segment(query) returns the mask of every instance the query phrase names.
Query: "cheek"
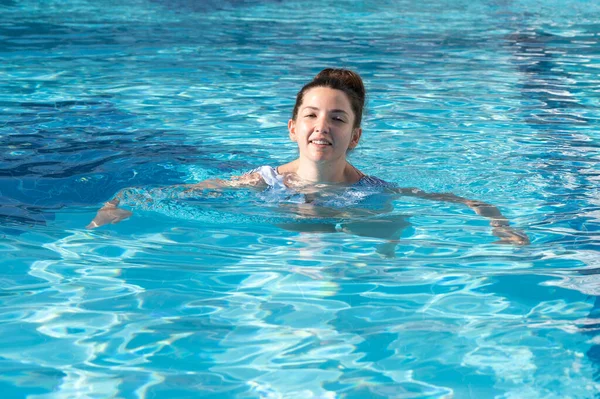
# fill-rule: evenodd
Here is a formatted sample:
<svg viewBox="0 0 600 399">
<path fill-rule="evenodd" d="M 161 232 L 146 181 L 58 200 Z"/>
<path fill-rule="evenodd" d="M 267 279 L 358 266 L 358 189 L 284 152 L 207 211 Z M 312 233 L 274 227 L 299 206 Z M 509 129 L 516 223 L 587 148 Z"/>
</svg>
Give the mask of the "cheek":
<svg viewBox="0 0 600 399">
<path fill-rule="evenodd" d="M 297 125 L 297 133 L 300 134 L 304 134 L 308 131 L 310 127 L 309 124 L 305 121 L 299 121 Z"/>
</svg>

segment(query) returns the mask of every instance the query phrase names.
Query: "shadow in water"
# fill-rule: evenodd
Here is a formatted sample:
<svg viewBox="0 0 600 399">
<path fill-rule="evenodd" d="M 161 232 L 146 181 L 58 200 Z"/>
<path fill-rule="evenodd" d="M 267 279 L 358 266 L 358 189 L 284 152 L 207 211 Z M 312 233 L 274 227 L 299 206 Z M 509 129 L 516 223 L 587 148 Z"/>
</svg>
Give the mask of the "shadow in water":
<svg viewBox="0 0 600 399">
<path fill-rule="evenodd" d="M 0 126 L 0 147 L 4 149 L 0 154 L 0 222 L 42 224 L 53 219 L 53 212 L 64 207 L 96 205 L 106 200 L 122 188 L 134 186 L 180 184 L 188 176 L 175 166 L 194 165 L 221 175 L 224 171 L 250 169 L 251 165 L 242 161 L 217 159 L 214 155 L 224 152 L 235 155 L 246 154 L 246 150 L 230 146 L 205 143 L 200 139 L 192 141 L 185 133 L 167 129 L 135 128 L 140 123 L 140 117 L 118 110 L 106 97 L 80 101 L 67 101 L 47 103 L 27 102 L 15 103 L 3 102 L 0 106 L 11 113 L 9 120 Z M 252 159 L 252 155 L 244 155 L 239 159 Z"/>
</svg>

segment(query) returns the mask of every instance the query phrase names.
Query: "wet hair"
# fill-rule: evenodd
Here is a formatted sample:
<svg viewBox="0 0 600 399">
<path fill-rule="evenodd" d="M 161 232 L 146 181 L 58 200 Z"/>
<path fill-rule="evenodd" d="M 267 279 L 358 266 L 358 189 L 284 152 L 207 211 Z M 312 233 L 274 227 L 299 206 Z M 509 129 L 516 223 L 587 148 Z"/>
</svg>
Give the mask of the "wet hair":
<svg viewBox="0 0 600 399">
<path fill-rule="evenodd" d="M 311 89 L 317 87 L 325 87 L 342 91 L 346 94 L 350 102 L 352 110 L 354 114 L 354 128 L 360 127 L 361 124 L 366 94 L 364 85 L 360 76 L 355 72 L 345 69 L 326 68 L 317 74 L 313 80 L 305 85 L 298 93 L 296 97 L 296 102 L 293 110 L 292 119 L 296 120 L 300 106 L 301 106 L 306 92 Z"/>
</svg>

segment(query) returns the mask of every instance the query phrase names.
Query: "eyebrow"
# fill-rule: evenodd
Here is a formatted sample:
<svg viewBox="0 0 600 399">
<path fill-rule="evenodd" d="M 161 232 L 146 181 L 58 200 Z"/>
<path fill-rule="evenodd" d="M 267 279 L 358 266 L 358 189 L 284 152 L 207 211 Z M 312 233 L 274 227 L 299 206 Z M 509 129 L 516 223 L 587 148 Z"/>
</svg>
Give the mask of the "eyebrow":
<svg viewBox="0 0 600 399">
<path fill-rule="evenodd" d="M 333 113 L 341 113 L 348 114 L 345 110 L 341 109 L 334 109 L 330 111 Z M 312 106 L 305 106 L 304 109 L 317 110 L 319 110 L 319 108 Z"/>
</svg>

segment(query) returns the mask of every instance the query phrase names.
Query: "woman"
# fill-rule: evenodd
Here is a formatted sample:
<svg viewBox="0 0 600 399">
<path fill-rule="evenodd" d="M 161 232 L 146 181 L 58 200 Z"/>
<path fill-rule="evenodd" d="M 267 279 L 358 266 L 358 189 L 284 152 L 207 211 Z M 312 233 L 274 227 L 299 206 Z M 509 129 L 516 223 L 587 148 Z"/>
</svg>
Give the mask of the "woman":
<svg viewBox="0 0 600 399">
<path fill-rule="evenodd" d="M 426 199 L 466 204 L 479 215 L 489 218 L 493 233 L 501 239 L 497 242 L 521 245 L 530 243 L 526 235 L 511 228 L 507 220 L 496 207 L 482 202 L 469 200 L 450 194 L 429 194 L 416 189 L 400 188 L 363 173 L 347 161 L 347 153 L 358 145 L 362 134 L 361 123 L 365 99 L 365 89 L 359 74 L 343 69 L 325 69 L 301 89 L 297 96 L 292 116 L 288 123 L 289 138 L 298 143 L 299 155 L 296 160 L 277 167 L 263 166 L 243 175 L 227 180 L 209 180 L 186 186 L 191 191 L 215 188 L 253 186 L 287 190 L 302 196 L 302 203 L 296 209 L 302 216 L 337 218 L 341 220 L 353 217 L 353 221 L 341 223 L 317 223 L 285 224 L 285 228 L 302 231 L 343 231 L 347 233 L 388 239 L 395 244 L 405 223 L 402 219 L 366 211 L 360 212 L 355 209 L 350 213 L 328 206 L 322 198 L 328 187 L 379 187 L 389 193 L 414 196 Z M 130 212 L 117 207 L 127 191 L 123 190 L 112 200 L 106 203 L 87 227 L 94 228 L 110 223 L 116 223 L 130 216 Z"/>
</svg>

